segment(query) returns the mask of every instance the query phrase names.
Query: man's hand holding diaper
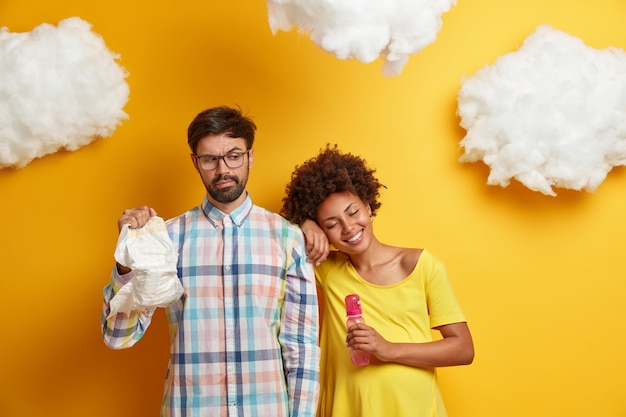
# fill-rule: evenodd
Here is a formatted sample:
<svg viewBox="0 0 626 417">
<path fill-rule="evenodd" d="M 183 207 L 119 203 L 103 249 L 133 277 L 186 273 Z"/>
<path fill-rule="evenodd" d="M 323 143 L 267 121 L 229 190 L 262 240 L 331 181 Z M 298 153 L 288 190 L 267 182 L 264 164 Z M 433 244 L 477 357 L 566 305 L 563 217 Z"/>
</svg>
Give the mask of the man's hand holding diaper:
<svg viewBox="0 0 626 417">
<path fill-rule="evenodd" d="M 156 211 L 148 206 L 125 210 L 118 222 L 120 233 L 115 253 L 118 271 L 122 275 L 132 271 L 132 279 L 121 287 L 111 301 L 111 309 L 109 317 L 121 312 L 128 314 L 132 311 L 141 311 L 161 307 L 165 307 L 177 301 L 182 295 L 184 291 L 176 270 L 178 254 L 168 234 L 164 220 L 156 215 Z"/>
</svg>

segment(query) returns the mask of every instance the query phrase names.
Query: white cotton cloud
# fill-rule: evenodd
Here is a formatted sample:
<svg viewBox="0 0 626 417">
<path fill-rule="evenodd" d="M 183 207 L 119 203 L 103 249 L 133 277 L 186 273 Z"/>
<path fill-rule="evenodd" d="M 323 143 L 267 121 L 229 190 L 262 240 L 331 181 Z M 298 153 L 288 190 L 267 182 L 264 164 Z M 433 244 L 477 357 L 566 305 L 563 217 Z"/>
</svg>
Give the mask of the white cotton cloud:
<svg viewBox="0 0 626 417">
<path fill-rule="evenodd" d="M 400 74 L 411 55 L 416 53 L 434 41 L 442 25 L 441 15 L 455 5 L 457 0 L 272 0 L 268 0 L 269 24 L 274 35 L 278 30 L 289 31 L 296 27 L 303 33 L 308 34 L 316 45 L 342 59 L 356 59 L 367 64 L 380 57 L 384 58 L 382 70 L 385 75 L 390 76 Z"/>
<path fill-rule="evenodd" d="M 23 167 L 36 158 L 53 153 L 63 148 L 72 151 L 90 143 L 99 137 L 110 137 L 119 123 L 128 117 L 123 108 L 128 100 L 129 88 L 125 80 L 127 72 L 115 62 L 119 57 L 108 50 L 102 38 L 91 31 L 91 25 L 77 17 L 62 20 L 57 27 L 46 23 L 40 25 L 30 32 L 12 33 L 5 27 L 0 28 L 0 167 Z"/>
<path fill-rule="evenodd" d="M 577 190 L 595 191 L 613 167 L 626 165 L 626 53 L 619 48 L 595 49 L 587 46 L 579 39 L 544 24 L 528 37 L 518 51 L 501 56 L 492 66 L 486 66 L 464 81 L 458 95 L 458 115 L 467 134 L 461 142 L 464 152 L 459 161 L 474 162 L 481 160 L 491 168 L 487 183 L 506 187 L 513 178 L 532 190 L 555 196 L 554 187 Z"/>
</svg>

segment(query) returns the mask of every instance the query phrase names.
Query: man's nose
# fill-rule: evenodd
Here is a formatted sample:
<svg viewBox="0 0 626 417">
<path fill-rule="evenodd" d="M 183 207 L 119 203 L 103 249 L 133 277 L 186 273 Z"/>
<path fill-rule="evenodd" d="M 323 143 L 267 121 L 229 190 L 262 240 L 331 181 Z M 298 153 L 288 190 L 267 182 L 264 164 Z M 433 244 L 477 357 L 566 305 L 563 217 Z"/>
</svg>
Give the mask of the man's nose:
<svg viewBox="0 0 626 417">
<path fill-rule="evenodd" d="M 226 165 L 225 158 L 219 158 L 218 161 L 217 166 L 215 170 L 217 172 L 229 172 L 230 170 L 230 168 Z"/>
</svg>

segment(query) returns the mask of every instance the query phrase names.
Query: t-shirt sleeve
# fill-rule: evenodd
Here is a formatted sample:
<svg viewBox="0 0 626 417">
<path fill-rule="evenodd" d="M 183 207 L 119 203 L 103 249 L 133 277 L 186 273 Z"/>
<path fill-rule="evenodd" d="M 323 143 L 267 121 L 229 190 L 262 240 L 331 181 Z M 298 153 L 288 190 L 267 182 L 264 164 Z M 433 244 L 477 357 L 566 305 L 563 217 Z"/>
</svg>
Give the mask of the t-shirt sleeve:
<svg viewBox="0 0 626 417">
<path fill-rule="evenodd" d="M 454 323 L 465 322 L 466 319 L 459 305 L 452 289 L 445 264 L 428 252 L 424 251 L 421 256 L 426 256 L 428 272 L 426 283 L 426 293 L 430 319 L 430 324 L 431 328 Z"/>
</svg>

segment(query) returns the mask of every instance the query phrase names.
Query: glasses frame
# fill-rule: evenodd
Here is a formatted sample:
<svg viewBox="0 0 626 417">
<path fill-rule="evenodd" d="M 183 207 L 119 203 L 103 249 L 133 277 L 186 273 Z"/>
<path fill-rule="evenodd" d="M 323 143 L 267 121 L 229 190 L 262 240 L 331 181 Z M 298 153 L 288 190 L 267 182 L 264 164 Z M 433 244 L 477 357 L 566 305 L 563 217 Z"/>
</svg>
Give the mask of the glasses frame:
<svg viewBox="0 0 626 417">
<path fill-rule="evenodd" d="M 239 168 L 243 166 L 245 160 L 244 156 L 249 154 L 250 150 L 248 150 L 244 152 L 238 151 L 234 151 L 228 152 L 223 155 L 219 155 L 207 154 L 199 155 L 193 154 L 196 161 L 198 167 L 206 171 L 211 171 L 217 169 L 221 159 L 227 167 L 231 169 Z M 216 163 L 215 167 L 211 168 L 206 168 L 202 167 L 201 161 L 199 159 L 205 157 L 211 157 L 216 158 L 217 163 Z M 233 154 L 237 155 L 241 157 L 241 163 L 236 166 L 231 166 L 226 158 L 230 155 L 234 155 Z"/>
</svg>

